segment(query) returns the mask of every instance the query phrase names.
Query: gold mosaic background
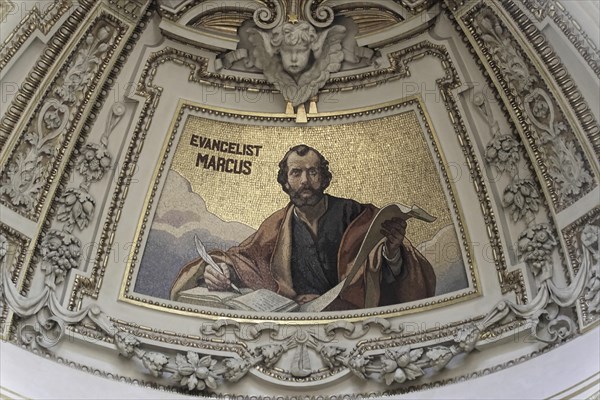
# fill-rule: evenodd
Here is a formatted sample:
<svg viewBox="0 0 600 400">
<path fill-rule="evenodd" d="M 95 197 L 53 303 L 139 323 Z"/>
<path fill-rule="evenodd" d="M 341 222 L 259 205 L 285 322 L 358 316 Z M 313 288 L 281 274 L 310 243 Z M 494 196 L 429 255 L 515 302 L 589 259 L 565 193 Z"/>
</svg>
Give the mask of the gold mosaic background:
<svg viewBox="0 0 600 400">
<path fill-rule="evenodd" d="M 427 146 L 416 115 L 412 110 L 401 114 L 376 120 L 323 127 L 280 127 L 244 125 L 211 120 L 196 116 L 189 116 L 176 150 L 171 168 L 178 172 L 189 180 L 193 190 L 205 200 L 209 211 L 226 221 L 236 221 L 257 228 L 265 218 L 288 203 L 289 199 L 276 180 L 279 161 L 290 147 L 304 143 L 317 149 L 329 160 L 333 178 L 327 193 L 340 197 L 351 198 L 363 203 L 372 203 L 380 207 L 397 201 L 407 205 L 417 204 L 438 218 L 434 223 L 429 224 L 419 221 L 410 222 L 406 236 L 415 244 L 431 239 L 439 229 L 452 223 L 436 166 Z M 209 170 L 195 166 L 198 151 L 211 155 L 241 159 L 252 161 L 251 175 L 240 175 Z M 189 145 L 193 134 L 200 136 L 244 144 L 263 146 L 258 156 L 238 156 L 199 148 Z"/>
</svg>

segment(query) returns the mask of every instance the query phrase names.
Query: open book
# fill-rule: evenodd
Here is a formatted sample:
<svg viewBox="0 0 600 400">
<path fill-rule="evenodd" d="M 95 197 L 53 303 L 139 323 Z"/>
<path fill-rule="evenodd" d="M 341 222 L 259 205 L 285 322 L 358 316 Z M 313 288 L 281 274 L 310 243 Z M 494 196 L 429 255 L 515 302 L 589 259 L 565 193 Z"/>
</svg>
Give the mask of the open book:
<svg viewBox="0 0 600 400">
<path fill-rule="evenodd" d="M 289 312 L 296 311 L 300 306 L 292 300 L 266 289 L 261 289 L 255 290 L 248 288 L 240 288 L 241 294 L 233 292 L 211 291 L 204 287 L 197 287 L 181 292 L 177 300 L 185 303 L 217 308 L 223 308 L 246 311 L 273 312 Z"/>
<path fill-rule="evenodd" d="M 327 308 L 352 281 L 371 252 L 385 237 L 381 232 L 383 222 L 399 216 L 405 220 L 415 218 L 430 223 L 437 219 L 418 206 L 414 205 L 410 207 L 400 204 L 390 204 L 379 211 L 371 223 L 355 259 L 352 268 L 345 278 L 337 285 L 318 298 L 301 306 L 292 300 L 266 289 L 253 290 L 246 288 L 240 288 L 242 293 L 210 291 L 205 287 L 198 287 L 181 292 L 177 301 L 197 305 L 248 311 L 273 312 L 319 312 Z"/>
</svg>

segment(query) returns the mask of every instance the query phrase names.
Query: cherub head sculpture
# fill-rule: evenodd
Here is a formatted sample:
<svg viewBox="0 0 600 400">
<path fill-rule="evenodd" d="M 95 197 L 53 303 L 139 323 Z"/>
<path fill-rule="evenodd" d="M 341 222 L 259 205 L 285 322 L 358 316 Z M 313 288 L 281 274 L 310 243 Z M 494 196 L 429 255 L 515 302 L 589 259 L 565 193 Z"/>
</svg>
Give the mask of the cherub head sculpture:
<svg viewBox="0 0 600 400">
<path fill-rule="evenodd" d="M 269 82 L 273 83 L 282 93 L 286 100 L 296 106 L 303 103 L 316 94 L 329 77 L 330 73 L 339 71 L 344 60 L 344 53 L 342 43 L 346 35 L 346 28 L 341 25 L 333 25 L 325 29 L 318 30 L 307 21 L 301 21 L 294 23 L 285 22 L 269 30 L 260 29 L 250 21 L 242 26 L 238 33 L 240 37 L 239 47 L 247 52 L 246 67 L 255 67 L 261 70 Z"/>
<path fill-rule="evenodd" d="M 280 54 L 282 63 L 284 70 L 293 76 L 297 76 L 306 70 L 310 60 L 312 52 L 319 49 L 315 47 L 319 37 L 314 27 L 305 21 L 302 21 L 296 24 L 285 23 L 273 29 L 270 42 L 275 54 Z"/>
</svg>

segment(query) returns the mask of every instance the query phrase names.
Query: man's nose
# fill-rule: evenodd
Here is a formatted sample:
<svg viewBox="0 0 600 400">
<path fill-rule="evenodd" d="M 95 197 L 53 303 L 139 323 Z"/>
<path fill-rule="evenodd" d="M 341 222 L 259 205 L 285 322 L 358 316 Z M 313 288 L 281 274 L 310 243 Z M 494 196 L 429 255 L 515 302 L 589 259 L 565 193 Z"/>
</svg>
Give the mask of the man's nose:
<svg viewBox="0 0 600 400">
<path fill-rule="evenodd" d="M 308 176 L 307 172 L 302 172 L 300 179 L 300 181 L 303 185 L 304 184 L 308 182 Z"/>
<path fill-rule="evenodd" d="M 291 61 L 295 63 L 296 62 L 297 62 L 298 57 L 296 52 L 292 52 L 291 55 Z"/>
</svg>

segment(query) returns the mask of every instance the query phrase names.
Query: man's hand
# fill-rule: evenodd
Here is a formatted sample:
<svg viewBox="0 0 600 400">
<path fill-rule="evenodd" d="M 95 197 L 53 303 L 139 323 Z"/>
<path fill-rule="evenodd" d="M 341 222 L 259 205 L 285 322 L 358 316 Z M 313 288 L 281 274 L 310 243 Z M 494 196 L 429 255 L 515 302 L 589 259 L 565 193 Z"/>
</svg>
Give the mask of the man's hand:
<svg viewBox="0 0 600 400">
<path fill-rule="evenodd" d="M 211 265 L 207 265 L 204 272 L 204 279 L 209 290 L 223 291 L 227 291 L 231 286 L 231 279 L 232 275 L 231 268 L 228 264 L 224 263 L 218 263 L 219 266 L 223 272 L 223 273 L 217 270 Z"/>
<path fill-rule="evenodd" d="M 382 223 L 382 228 L 381 233 L 386 236 L 385 249 L 385 253 L 390 259 L 394 259 L 400 250 L 403 241 L 405 236 L 407 224 L 405 220 L 399 217 L 395 217 Z"/>
</svg>

